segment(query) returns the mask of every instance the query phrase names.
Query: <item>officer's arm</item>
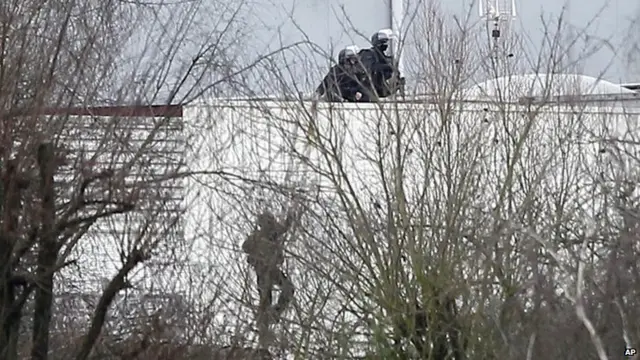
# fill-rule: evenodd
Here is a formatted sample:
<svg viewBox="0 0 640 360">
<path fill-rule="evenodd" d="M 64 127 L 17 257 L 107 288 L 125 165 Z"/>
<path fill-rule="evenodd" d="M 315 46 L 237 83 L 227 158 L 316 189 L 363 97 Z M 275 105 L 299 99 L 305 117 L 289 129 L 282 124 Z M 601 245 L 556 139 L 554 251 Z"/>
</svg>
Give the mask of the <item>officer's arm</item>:
<svg viewBox="0 0 640 360">
<path fill-rule="evenodd" d="M 282 223 L 277 223 L 275 224 L 275 228 L 274 230 L 277 236 L 278 237 L 279 237 L 285 234 L 291 227 L 296 220 L 297 222 L 298 216 L 298 212 L 292 209 L 290 210 L 289 210 L 285 219 Z"/>
<path fill-rule="evenodd" d="M 384 59 L 387 61 L 381 61 L 375 64 L 374 68 L 376 69 L 374 70 L 382 74 L 383 74 L 384 78 L 386 79 L 390 78 L 393 74 L 393 70 L 394 70 L 392 65 L 393 63 L 393 59 Z"/>
<path fill-rule="evenodd" d="M 360 92 L 361 93 L 362 93 L 361 88 L 362 87 L 358 84 L 357 79 L 348 79 L 351 81 L 346 82 L 346 83 L 342 91 L 343 98 L 348 101 L 353 102 L 357 101 L 356 94 Z"/>
<path fill-rule="evenodd" d="M 340 70 L 336 75 L 336 89 L 338 93 L 334 94 L 342 100 L 346 100 L 351 101 L 351 99 L 355 94 L 352 83 L 353 83 L 351 75 L 344 71 L 345 70 Z"/>
<path fill-rule="evenodd" d="M 367 70 L 363 66 L 356 71 L 354 75 L 354 79 L 357 83 L 359 89 L 370 87 L 370 75 Z"/>
<path fill-rule="evenodd" d="M 278 235 L 283 235 L 289 230 L 293 223 L 295 219 L 295 215 L 294 212 L 290 211 L 289 212 L 283 223 L 279 224 L 278 229 Z"/>
</svg>

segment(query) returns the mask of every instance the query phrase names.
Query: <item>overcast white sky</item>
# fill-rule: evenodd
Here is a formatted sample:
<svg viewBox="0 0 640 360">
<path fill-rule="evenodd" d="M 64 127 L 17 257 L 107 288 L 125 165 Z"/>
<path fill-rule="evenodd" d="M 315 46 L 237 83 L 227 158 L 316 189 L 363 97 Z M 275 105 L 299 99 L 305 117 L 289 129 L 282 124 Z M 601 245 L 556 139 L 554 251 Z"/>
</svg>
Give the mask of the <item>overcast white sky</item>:
<svg viewBox="0 0 640 360">
<path fill-rule="evenodd" d="M 622 53 L 617 56 L 612 49 L 603 48 L 586 61 L 585 75 L 597 76 L 608 67 L 604 75 L 606 79 L 615 82 L 625 82 L 640 81 L 640 79 L 632 79 L 632 74 L 628 74 L 626 61 L 623 47 L 631 22 L 634 18 L 640 18 L 640 2 L 635 0 L 515 0 L 519 15 L 517 20 L 522 31 L 529 33 L 532 38 L 540 40 L 541 27 L 539 15 L 543 12 L 549 14 L 560 15 L 566 6 L 567 21 L 577 29 L 586 29 L 587 33 L 595 38 L 606 39 L 610 40 L 613 46 Z"/>
<path fill-rule="evenodd" d="M 357 32 L 369 37 L 375 30 L 389 26 L 388 0 L 251 0 L 250 11 L 256 31 L 253 40 L 257 51 L 262 48 L 300 40 L 305 36 L 323 48 L 336 54 L 340 48 L 355 43 L 361 46 L 367 46 L 367 40 Z M 530 38 L 532 43 L 539 44 L 542 39 L 542 28 L 540 16 L 543 12 L 546 17 L 559 16 L 566 5 L 567 11 L 566 20 L 577 29 L 587 28 L 587 33 L 595 39 L 608 39 L 614 48 L 622 50 L 620 45 L 625 41 L 633 18 L 640 18 L 640 1 L 634 0 L 515 0 L 519 16 L 516 22 L 517 30 Z M 614 82 L 627 82 L 640 81 L 630 74 L 622 51 L 616 56 L 613 50 L 603 48 L 585 62 L 585 75 L 598 76 L 602 75 L 608 80 Z M 464 14 L 473 0 L 441 0 L 440 5 L 448 14 Z M 405 0 L 405 10 L 409 9 L 420 0 Z M 473 15 L 479 19 L 477 9 Z M 321 60 L 318 55 L 315 60 Z"/>
</svg>

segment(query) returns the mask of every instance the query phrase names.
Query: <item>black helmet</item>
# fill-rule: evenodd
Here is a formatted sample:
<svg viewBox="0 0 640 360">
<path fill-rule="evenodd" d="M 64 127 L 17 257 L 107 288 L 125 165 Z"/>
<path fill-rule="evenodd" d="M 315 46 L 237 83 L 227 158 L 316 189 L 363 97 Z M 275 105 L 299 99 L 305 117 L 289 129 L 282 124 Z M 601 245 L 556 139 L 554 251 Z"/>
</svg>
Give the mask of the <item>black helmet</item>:
<svg viewBox="0 0 640 360">
<path fill-rule="evenodd" d="M 385 44 L 388 44 L 393 34 L 392 30 L 390 29 L 382 29 L 373 34 L 371 38 L 371 42 L 373 46 L 377 46 Z"/>
<path fill-rule="evenodd" d="M 344 64 L 348 58 L 357 58 L 359 50 L 357 46 L 353 45 L 351 46 L 346 47 L 339 52 L 338 57 L 338 61 L 340 64 Z"/>
</svg>

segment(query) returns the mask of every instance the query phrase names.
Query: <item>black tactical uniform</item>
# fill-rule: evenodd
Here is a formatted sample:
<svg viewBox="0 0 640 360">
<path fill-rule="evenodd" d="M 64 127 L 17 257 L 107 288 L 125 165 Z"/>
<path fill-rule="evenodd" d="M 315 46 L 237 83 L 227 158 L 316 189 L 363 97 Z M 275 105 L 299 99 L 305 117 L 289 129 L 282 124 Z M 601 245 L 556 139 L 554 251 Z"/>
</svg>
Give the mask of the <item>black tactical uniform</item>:
<svg viewBox="0 0 640 360">
<path fill-rule="evenodd" d="M 369 85 L 369 96 L 373 98 L 377 97 L 382 98 L 387 97 L 399 90 L 404 84 L 404 79 L 395 67 L 395 61 L 393 57 L 385 54 L 391 40 L 390 31 L 381 30 L 373 35 L 371 39 L 372 47 L 368 49 L 364 49 L 359 52 L 359 57 L 363 67 L 368 70 Z"/>
<path fill-rule="evenodd" d="M 332 67 L 316 90 L 316 93 L 321 96 L 325 96 L 328 101 L 333 102 L 340 102 L 344 101 L 355 102 L 369 102 L 366 89 L 367 76 L 365 71 L 358 59 L 358 53 L 353 47 L 349 47 L 340 51 L 338 58 L 338 64 Z"/>
</svg>

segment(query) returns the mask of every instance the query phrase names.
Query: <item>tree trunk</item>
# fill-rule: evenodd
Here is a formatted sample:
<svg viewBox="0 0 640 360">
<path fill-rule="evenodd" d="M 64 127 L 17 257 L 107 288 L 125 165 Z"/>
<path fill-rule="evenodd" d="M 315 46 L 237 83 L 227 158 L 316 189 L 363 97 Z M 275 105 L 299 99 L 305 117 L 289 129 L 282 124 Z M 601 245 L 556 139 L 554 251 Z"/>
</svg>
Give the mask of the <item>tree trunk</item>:
<svg viewBox="0 0 640 360">
<path fill-rule="evenodd" d="M 17 348 L 21 316 L 21 306 L 16 303 L 16 289 L 12 279 L 13 272 L 11 260 L 12 252 L 14 246 L 20 207 L 20 190 L 17 185 L 16 162 L 11 160 L 4 164 L 2 183 L 2 196 L 0 204 L 2 204 L 2 234 L 0 234 L 0 319 L 1 323 L 0 334 L 0 358 L 10 360 L 17 359 Z"/>
<path fill-rule="evenodd" d="M 94 311 L 89 330 L 84 337 L 81 347 L 75 358 L 77 360 L 86 360 L 89 356 L 93 348 L 99 337 L 106 320 L 107 313 L 112 302 L 120 291 L 126 289 L 129 285 L 126 280 L 127 276 L 136 266 L 144 261 L 147 257 L 138 249 L 134 249 L 128 256 L 123 266 L 111 280 L 104 291 Z"/>
<path fill-rule="evenodd" d="M 19 313 L 14 312 L 15 304 L 15 290 L 11 282 L 11 276 L 10 265 L 7 260 L 6 254 L 7 250 L 6 243 L 7 241 L 6 236 L 2 236 L 0 240 L 3 244 L 1 249 L 2 263 L 2 275 L 0 286 L 0 316 L 1 321 L 0 336 L 0 359 L 12 360 L 17 359 L 17 343 L 19 332 L 20 318 Z"/>
<path fill-rule="evenodd" d="M 35 292 L 35 302 L 33 324 L 33 345 L 31 353 L 32 360 L 46 360 L 48 356 L 50 323 L 52 318 L 53 292 L 53 282 L 54 268 L 57 262 L 58 248 L 54 231 L 55 217 L 55 200 L 53 183 L 55 168 L 54 148 L 50 142 L 39 146 L 37 156 L 40 178 L 40 192 L 42 208 L 41 219 L 41 235 L 38 252 L 36 274 L 39 284 Z"/>
</svg>

